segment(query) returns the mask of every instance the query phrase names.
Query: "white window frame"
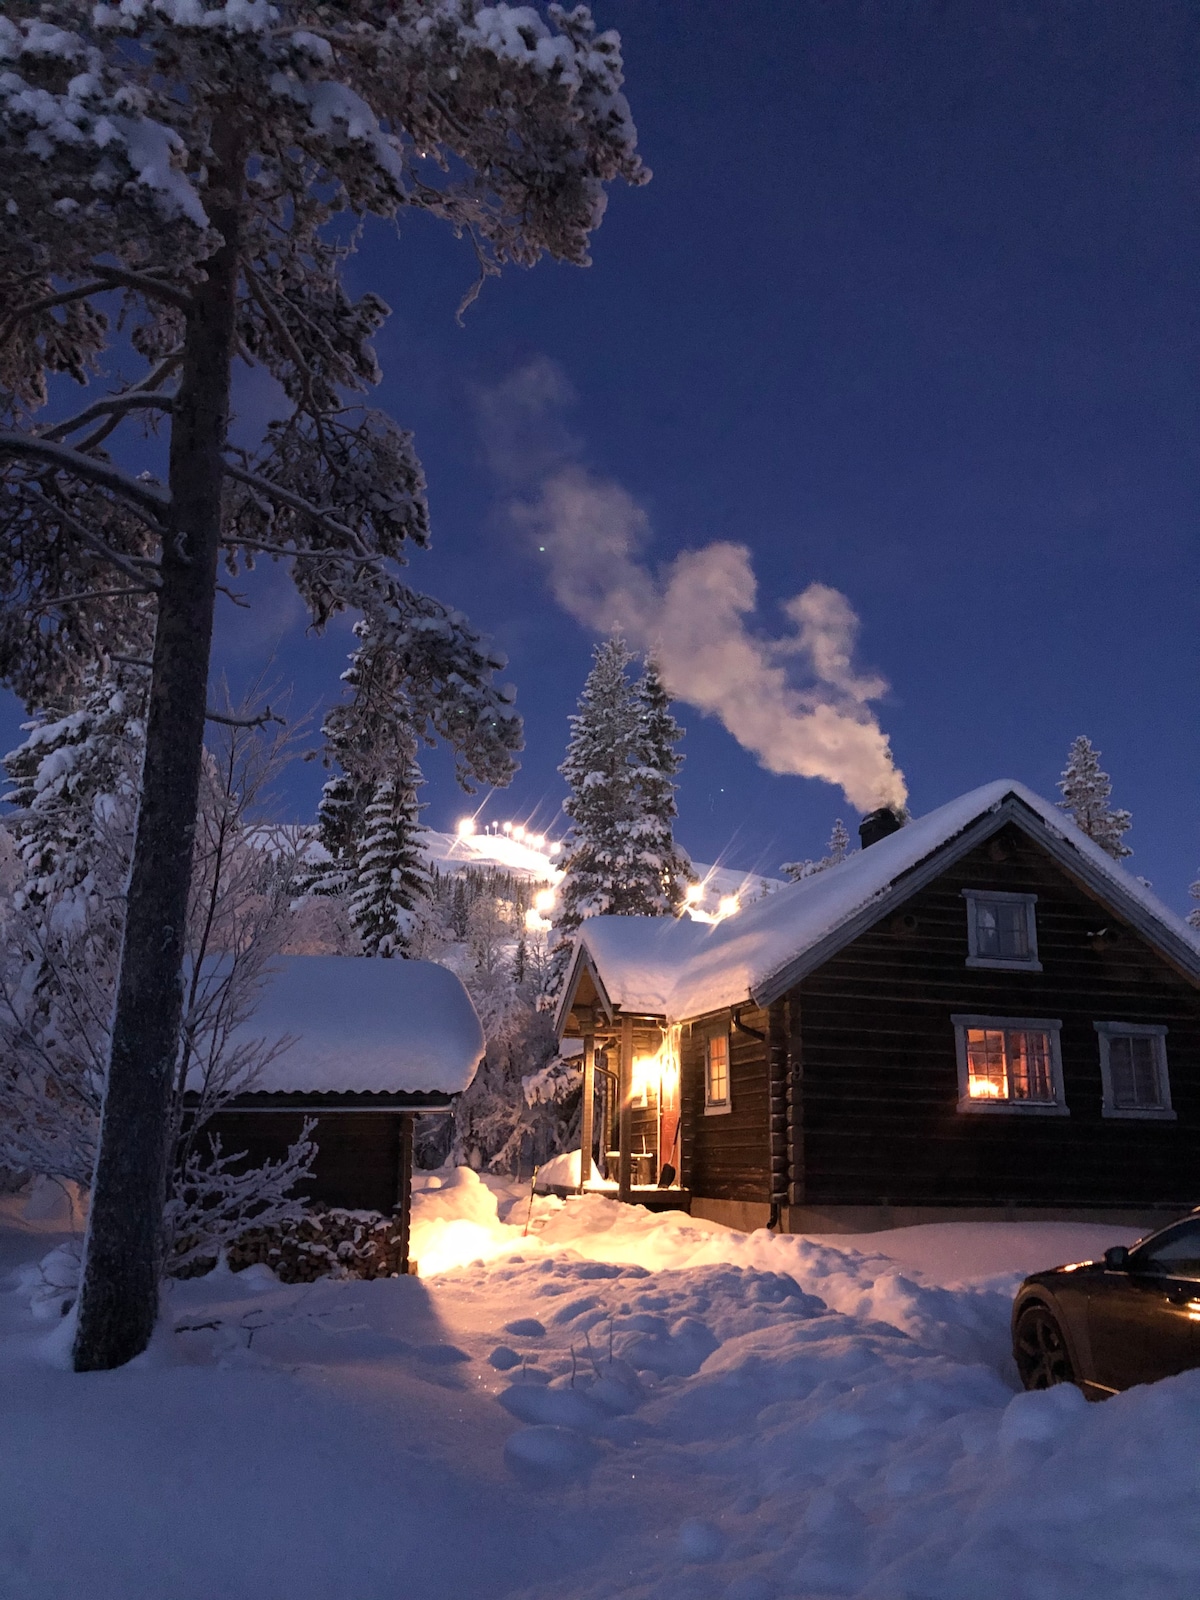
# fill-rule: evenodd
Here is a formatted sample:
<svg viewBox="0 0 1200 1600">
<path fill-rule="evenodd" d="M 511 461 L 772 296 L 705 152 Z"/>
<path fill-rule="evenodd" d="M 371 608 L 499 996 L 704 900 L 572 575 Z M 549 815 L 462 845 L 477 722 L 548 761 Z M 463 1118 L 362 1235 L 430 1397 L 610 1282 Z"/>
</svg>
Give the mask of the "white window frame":
<svg viewBox="0 0 1200 1600">
<path fill-rule="evenodd" d="M 959 1113 L 974 1115 L 1038 1116 L 1067 1116 L 1071 1113 L 1065 1102 L 1060 1042 L 1061 1019 L 1010 1017 L 954 1014 L 950 1017 L 955 1030 L 959 1091 L 957 1109 Z M 969 1029 L 1042 1032 L 1049 1034 L 1051 1074 L 1055 1097 L 1053 1103 L 974 1098 L 969 1095 L 969 1065 L 966 1034 Z"/>
<path fill-rule="evenodd" d="M 963 889 L 961 893 L 967 904 L 968 947 L 967 966 L 973 968 L 1039 972 L 1043 970 L 1038 957 L 1036 915 L 1037 894 L 992 890 Z M 1023 903 L 1026 909 L 1026 930 L 1029 955 L 1022 958 L 1007 958 L 980 954 L 977 915 L 977 904 L 981 902 Z"/>
<path fill-rule="evenodd" d="M 705 1116 L 729 1114 L 732 1108 L 732 1067 L 730 1029 L 717 1027 L 707 1029 L 704 1034 L 704 1057 L 703 1061 L 704 1081 L 704 1112 Z M 711 1080 L 710 1069 L 710 1042 L 718 1037 L 725 1041 L 726 1078 L 726 1094 L 724 1099 L 719 1101 L 712 1099 L 710 1095 Z"/>
<path fill-rule="evenodd" d="M 1168 1028 L 1164 1025 L 1114 1021 L 1095 1021 L 1093 1026 L 1098 1036 L 1103 1093 L 1102 1116 L 1111 1119 L 1171 1121 L 1177 1120 L 1177 1114 L 1172 1107 L 1166 1047 Z M 1161 1105 L 1154 1108 L 1120 1108 L 1116 1106 L 1111 1076 L 1109 1047 L 1111 1039 L 1118 1036 L 1148 1037 L 1157 1041 L 1156 1057 Z"/>
</svg>

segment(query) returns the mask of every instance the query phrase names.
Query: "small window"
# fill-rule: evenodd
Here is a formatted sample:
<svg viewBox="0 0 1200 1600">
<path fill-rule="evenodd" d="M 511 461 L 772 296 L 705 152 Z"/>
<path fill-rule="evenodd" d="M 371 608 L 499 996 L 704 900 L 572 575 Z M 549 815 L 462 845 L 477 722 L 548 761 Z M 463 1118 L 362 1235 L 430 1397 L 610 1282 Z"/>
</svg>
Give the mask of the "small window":
<svg viewBox="0 0 1200 1600">
<path fill-rule="evenodd" d="M 963 890 L 968 916 L 968 950 L 967 965 L 972 967 L 1018 969 L 1041 971 L 1037 950 L 1036 895 L 989 891 Z"/>
<path fill-rule="evenodd" d="M 959 1074 L 959 1112 L 1043 1114 L 1068 1115 L 1063 1092 L 1059 1036 L 1062 1024 L 1059 1020 L 954 1016 Z"/>
<path fill-rule="evenodd" d="M 709 1034 L 705 1042 L 705 1114 L 728 1112 L 731 1108 L 729 1060 L 729 1037 L 726 1032 Z"/>
<path fill-rule="evenodd" d="M 1103 1093 L 1103 1113 L 1104 1117 L 1175 1120 L 1171 1105 L 1166 1056 L 1166 1026 L 1113 1022 L 1096 1022 L 1095 1026 L 1099 1039 Z"/>
</svg>

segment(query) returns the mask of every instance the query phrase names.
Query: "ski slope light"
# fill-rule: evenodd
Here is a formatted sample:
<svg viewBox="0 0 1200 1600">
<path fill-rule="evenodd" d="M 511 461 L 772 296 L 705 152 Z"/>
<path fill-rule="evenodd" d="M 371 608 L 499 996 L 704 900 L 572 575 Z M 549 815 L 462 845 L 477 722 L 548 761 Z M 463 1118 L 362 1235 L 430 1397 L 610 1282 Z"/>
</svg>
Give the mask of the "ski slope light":
<svg viewBox="0 0 1200 1600">
<path fill-rule="evenodd" d="M 465 839 L 475 834 L 476 830 L 476 824 L 474 818 L 470 817 L 461 818 L 457 825 L 457 834 L 459 838 Z"/>
</svg>

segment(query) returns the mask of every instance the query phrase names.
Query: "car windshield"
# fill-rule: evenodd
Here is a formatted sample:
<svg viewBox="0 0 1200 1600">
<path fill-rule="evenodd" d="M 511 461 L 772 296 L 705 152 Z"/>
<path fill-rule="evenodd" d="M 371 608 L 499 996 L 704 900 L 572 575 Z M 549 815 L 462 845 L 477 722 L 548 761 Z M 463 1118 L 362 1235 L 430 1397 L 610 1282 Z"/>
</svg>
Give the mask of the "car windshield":
<svg viewBox="0 0 1200 1600">
<path fill-rule="evenodd" d="M 1158 1234 L 1137 1247 L 1131 1255 L 1131 1264 L 1136 1271 L 1165 1274 L 1200 1282 L 1200 1218 L 1181 1223 Z"/>
</svg>

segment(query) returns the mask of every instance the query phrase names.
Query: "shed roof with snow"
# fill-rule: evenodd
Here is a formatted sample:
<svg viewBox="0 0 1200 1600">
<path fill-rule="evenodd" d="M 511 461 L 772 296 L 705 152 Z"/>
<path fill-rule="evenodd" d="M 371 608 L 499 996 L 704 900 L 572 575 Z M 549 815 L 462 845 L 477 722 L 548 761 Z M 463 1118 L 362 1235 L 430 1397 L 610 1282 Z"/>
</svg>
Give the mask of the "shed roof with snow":
<svg viewBox="0 0 1200 1600">
<path fill-rule="evenodd" d="M 750 1002 L 767 1005 L 887 912 L 892 902 L 907 896 L 1010 820 L 1035 838 L 1072 874 L 1113 907 L 1178 968 L 1200 982 L 1200 940 L 1188 925 L 1082 832 L 1060 809 L 1015 780 L 996 780 L 918 818 L 833 867 L 770 894 L 714 926 L 685 919 L 606 916 L 589 919 L 581 926 L 556 1018 L 560 1033 L 569 1023 L 572 1005 L 586 991 L 609 1016 L 614 1011 L 681 1021 Z"/>
<path fill-rule="evenodd" d="M 440 1104 L 469 1087 L 485 1048 L 482 1027 L 466 989 L 455 973 L 434 962 L 332 955 L 279 957 L 251 1017 L 237 1029 L 232 1044 L 289 1039 L 287 1046 L 255 1077 L 249 1095 L 372 1095 L 412 1104 Z"/>
</svg>

